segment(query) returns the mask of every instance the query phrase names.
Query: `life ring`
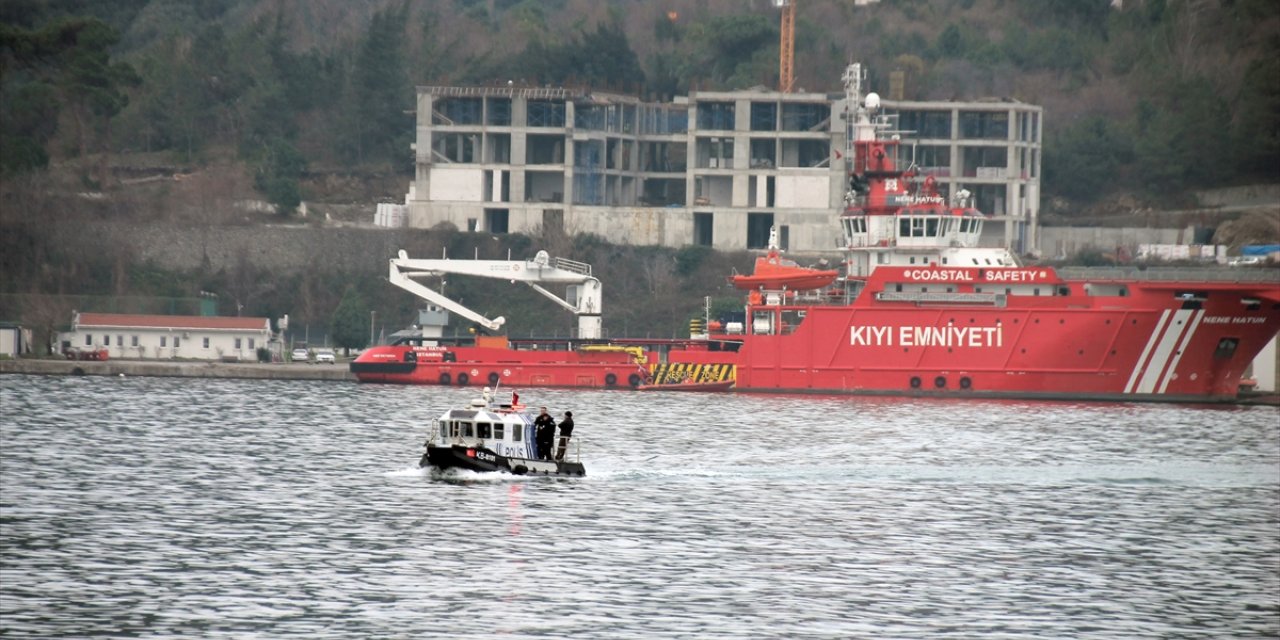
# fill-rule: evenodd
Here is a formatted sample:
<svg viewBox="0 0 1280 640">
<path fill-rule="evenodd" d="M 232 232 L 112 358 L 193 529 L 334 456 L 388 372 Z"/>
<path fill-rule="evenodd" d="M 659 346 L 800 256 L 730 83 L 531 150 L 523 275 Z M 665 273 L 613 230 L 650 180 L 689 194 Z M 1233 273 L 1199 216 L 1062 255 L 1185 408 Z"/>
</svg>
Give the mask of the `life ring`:
<svg viewBox="0 0 1280 640">
<path fill-rule="evenodd" d="M 450 374 L 446 372 L 439 375 L 438 382 L 441 385 L 447 386 L 451 384 L 451 378 Z"/>
<path fill-rule="evenodd" d="M 605 384 L 610 387 L 615 386 L 617 382 L 617 376 L 612 373 L 608 373 L 605 377 Z"/>
<path fill-rule="evenodd" d="M 947 383 L 947 379 L 943 376 L 937 376 L 934 381 L 935 387 L 941 389 L 946 387 Z"/>
<path fill-rule="evenodd" d="M 634 374 L 634 373 L 629 376 L 628 382 L 632 388 L 638 388 L 642 384 L 643 380 L 639 374 Z"/>
<path fill-rule="evenodd" d="M 457 376 L 457 386 L 466 386 L 469 382 L 469 377 L 467 373 L 463 372 Z"/>
<path fill-rule="evenodd" d="M 491 372 L 488 376 L 488 381 L 491 386 L 496 386 L 500 380 L 501 376 L 498 372 Z"/>
<path fill-rule="evenodd" d="M 910 387 L 914 389 L 920 388 L 922 383 L 921 378 L 917 376 L 912 376 L 910 379 Z"/>
<path fill-rule="evenodd" d="M 959 381 L 959 385 L 961 389 L 967 390 L 971 388 L 972 382 L 969 377 L 961 377 Z"/>
</svg>

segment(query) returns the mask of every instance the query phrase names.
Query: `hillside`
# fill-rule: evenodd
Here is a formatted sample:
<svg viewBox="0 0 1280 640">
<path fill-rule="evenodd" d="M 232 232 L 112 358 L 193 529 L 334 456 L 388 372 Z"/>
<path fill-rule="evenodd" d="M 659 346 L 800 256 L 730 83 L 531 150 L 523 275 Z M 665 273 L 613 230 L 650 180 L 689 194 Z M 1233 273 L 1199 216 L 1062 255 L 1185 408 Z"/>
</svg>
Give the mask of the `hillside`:
<svg viewBox="0 0 1280 640">
<path fill-rule="evenodd" d="M 35 313 L 53 323 L 87 296 L 182 298 L 203 290 L 219 294 L 220 313 L 280 314 L 321 327 L 352 290 L 384 318 L 409 318 L 412 301 L 380 280 L 378 265 L 338 265 L 323 255 L 305 256 L 279 269 L 244 244 L 218 265 L 193 251 L 189 265 L 160 265 L 146 261 L 149 224 L 167 238 L 185 228 L 212 238 L 222 229 L 342 227 L 360 206 L 401 199 L 413 169 L 409 154 L 415 85 L 508 83 L 591 86 L 664 99 L 696 89 L 736 89 L 777 83 L 778 15 L 769 0 L 429 0 L 425 1 L 269 0 L 12 0 L 0 4 L 0 287 L 0 320 Z M 905 99 L 1008 97 L 1045 106 L 1044 211 L 1056 224 L 1097 223 L 1153 208 L 1187 208 L 1197 190 L 1280 180 L 1280 15 L 1273 0 L 1127 0 L 1117 9 L 1106 0 L 890 0 L 862 7 L 849 0 L 798 0 L 796 85 L 807 91 L 836 92 L 846 62 L 866 62 L 873 87 L 886 92 L 890 71 L 905 72 Z M 438 229 L 408 232 L 394 240 L 422 254 L 485 252 L 490 258 L 542 248 L 601 266 L 613 332 L 642 326 L 664 334 L 678 332 L 704 296 L 722 296 L 723 275 L 746 265 L 746 256 L 599 244 L 595 238 L 493 238 Z M 482 287 L 458 290 L 472 298 L 507 297 L 525 317 L 522 331 L 554 331 L 561 323 L 533 298 Z M 99 225 L 138 230 L 130 240 L 94 246 L 81 232 Z M 276 216 L 254 209 L 263 200 L 291 213 Z M 61 233 L 82 237 L 74 252 Z"/>
<path fill-rule="evenodd" d="M 220 0 L 187 4 L 156 0 L 51 1 L 19 0 L 0 6 L 3 25 L 3 165 L 6 175 L 95 151 L 164 153 L 187 165 L 207 162 L 211 149 L 234 148 L 266 198 L 288 204 L 302 198 L 301 176 L 308 172 L 406 172 L 414 85 L 499 82 L 577 84 L 636 92 L 655 99 L 699 89 L 740 88 L 777 83 L 778 13 L 766 0 L 673 0 L 659 4 L 626 0 L 403 0 L 278 2 L 269 0 Z M 906 99 L 1009 97 L 1045 106 L 1045 195 L 1084 204 L 1116 191 L 1175 202 L 1190 189 L 1277 179 L 1280 156 L 1280 12 L 1270 0 L 1130 0 L 1113 9 L 1107 0 L 895 0 L 857 7 L 852 0 L 798 0 L 796 85 L 808 91 L 838 92 L 843 65 L 856 59 L 870 66 L 872 86 L 886 91 L 889 71 L 906 72 Z M 66 26 L 70 14 L 86 14 L 107 23 L 111 34 Z M 75 59 L 98 53 L 104 70 L 87 74 Z M 111 178 L 85 167 L 86 180 Z M 42 43 L 78 41 L 76 48 Z"/>
</svg>

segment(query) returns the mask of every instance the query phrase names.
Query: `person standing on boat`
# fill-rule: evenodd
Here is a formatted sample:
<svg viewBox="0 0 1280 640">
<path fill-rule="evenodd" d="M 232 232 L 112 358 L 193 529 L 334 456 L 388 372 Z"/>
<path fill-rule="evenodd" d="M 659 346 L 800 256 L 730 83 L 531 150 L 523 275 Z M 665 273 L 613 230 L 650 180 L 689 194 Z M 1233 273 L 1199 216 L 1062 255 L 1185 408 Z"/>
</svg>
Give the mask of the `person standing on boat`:
<svg viewBox="0 0 1280 640">
<path fill-rule="evenodd" d="M 545 406 L 540 408 L 540 413 L 534 421 L 534 425 L 536 428 L 536 440 L 538 459 L 550 460 L 555 436 L 555 430 L 556 424 L 553 418 L 549 415 Z"/>
<path fill-rule="evenodd" d="M 566 451 L 568 442 L 572 434 L 574 423 L 571 411 L 566 411 L 560 425 L 560 436 L 558 449 L 555 458 L 558 461 L 562 460 Z"/>
</svg>

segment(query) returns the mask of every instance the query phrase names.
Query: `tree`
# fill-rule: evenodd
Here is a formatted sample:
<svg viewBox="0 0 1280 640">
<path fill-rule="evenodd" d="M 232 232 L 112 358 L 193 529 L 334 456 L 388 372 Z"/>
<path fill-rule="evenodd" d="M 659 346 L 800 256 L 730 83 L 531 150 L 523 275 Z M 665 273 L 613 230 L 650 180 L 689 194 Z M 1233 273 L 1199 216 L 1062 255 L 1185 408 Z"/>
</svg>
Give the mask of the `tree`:
<svg viewBox="0 0 1280 640">
<path fill-rule="evenodd" d="M 10 171 L 44 166 L 48 162 L 43 146 L 52 134 L 52 124 L 36 127 L 28 132 L 23 124 L 35 113 L 46 123 L 54 123 L 61 108 L 69 108 L 76 124 L 76 134 L 85 179 L 89 178 L 88 155 L 93 145 L 103 150 L 98 179 L 105 180 L 111 121 L 129 102 L 123 89 L 140 83 L 138 75 L 129 64 L 112 62 L 109 51 L 119 40 L 119 33 L 109 25 L 95 18 L 63 17 L 33 32 L 6 25 L 0 26 L 0 87 L 4 87 L 4 134 L 16 133 L 15 144 L 4 153 L 3 166 Z M 20 79 L 6 85 L 11 79 L 10 63 L 25 72 Z"/>
<path fill-rule="evenodd" d="M 365 313 L 367 306 L 363 298 L 353 286 L 348 286 L 341 300 L 332 317 L 330 328 L 330 335 L 336 346 L 344 349 L 348 354 L 350 349 L 361 349 L 369 345 L 369 337 L 365 330 Z"/>
<path fill-rule="evenodd" d="M 370 160 L 395 161 L 407 154 L 409 133 L 412 129 L 412 117 L 405 112 L 414 104 L 407 72 L 404 29 L 408 15 L 407 5 L 375 12 L 348 76 L 343 117 L 345 123 L 340 148 L 347 160 L 359 164 Z"/>
</svg>

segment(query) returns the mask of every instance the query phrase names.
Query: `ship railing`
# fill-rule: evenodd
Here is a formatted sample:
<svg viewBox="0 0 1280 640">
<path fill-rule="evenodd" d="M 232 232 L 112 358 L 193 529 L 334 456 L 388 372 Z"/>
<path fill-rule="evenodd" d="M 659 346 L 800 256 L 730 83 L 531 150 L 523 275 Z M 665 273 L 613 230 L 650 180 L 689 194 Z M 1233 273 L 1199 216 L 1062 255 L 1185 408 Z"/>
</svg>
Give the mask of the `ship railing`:
<svg viewBox="0 0 1280 640">
<path fill-rule="evenodd" d="M 554 259 L 553 266 L 556 268 L 577 273 L 588 276 L 592 276 L 592 268 L 589 264 L 572 260 L 558 257 Z"/>
<path fill-rule="evenodd" d="M 1002 293 L 929 292 L 878 292 L 875 297 L 877 301 L 890 302 L 913 302 L 919 304 L 963 304 L 986 305 L 998 307 L 1005 307 L 1007 303 L 1007 295 Z"/>
<path fill-rule="evenodd" d="M 1263 283 L 1280 284 L 1280 269 L 1273 268 L 1187 267 L 1150 267 L 1134 266 L 1132 267 L 1061 267 L 1056 269 L 1057 275 L 1066 280 L 1096 280 L 1159 281 L 1201 281 L 1231 283 Z"/>
</svg>

